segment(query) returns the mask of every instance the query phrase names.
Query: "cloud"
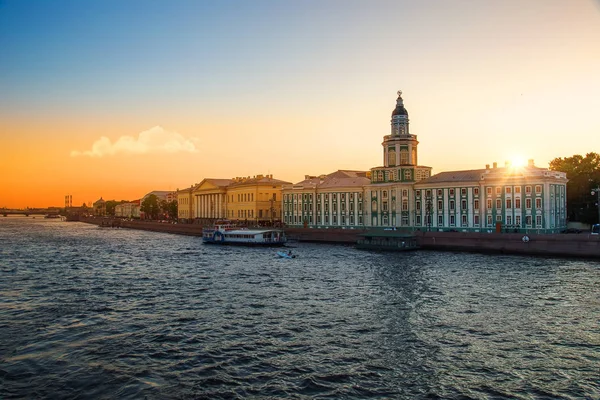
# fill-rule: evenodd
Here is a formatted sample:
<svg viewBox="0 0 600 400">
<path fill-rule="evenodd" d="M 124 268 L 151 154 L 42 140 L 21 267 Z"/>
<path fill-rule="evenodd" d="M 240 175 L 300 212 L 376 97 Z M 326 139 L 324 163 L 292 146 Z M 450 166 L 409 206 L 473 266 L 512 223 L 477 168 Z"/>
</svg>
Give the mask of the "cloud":
<svg viewBox="0 0 600 400">
<path fill-rule="evenodd" d="M 169 132 L 160 126 L 156 126 L 145 131 L 139 133 L 137 138 L 130 136 L 122 136 L 112 143 L 110 139 L 104 136 L 97 140 L 92 145 L 91 150 L 81 151 L 75 150 L 71 151 L 71 156 L 75 157 L 79 156 L 100 157 L 119 154 L 130 154 L 173 153 L 187 152 L 194 153 L 198 151 L 194 143 L 195 139 L 189 139 L 176 132 Z"/>
</svg>

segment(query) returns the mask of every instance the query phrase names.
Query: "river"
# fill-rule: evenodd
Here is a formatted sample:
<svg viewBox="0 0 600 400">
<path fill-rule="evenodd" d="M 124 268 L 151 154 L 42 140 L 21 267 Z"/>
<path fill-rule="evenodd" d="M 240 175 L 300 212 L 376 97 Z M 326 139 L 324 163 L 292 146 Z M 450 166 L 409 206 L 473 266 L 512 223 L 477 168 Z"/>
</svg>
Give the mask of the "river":
<svg viewBox="0 0 600 400">
<path fill-rule="evenodd" d="M 40 218 L 10 217 L 0 219 L 0 398 L 187 399 L 369 399 L 600 399 L 600 263 L 595 261 L 422 251 L 403 253 L 380 253 L 356 250 L 352 246 L 294 243 L 296 259 L 278 259 L 274 249 L 204 246 L 200 238 L 124 229 L 102 228 L 93 225 Z"/>
</svg>

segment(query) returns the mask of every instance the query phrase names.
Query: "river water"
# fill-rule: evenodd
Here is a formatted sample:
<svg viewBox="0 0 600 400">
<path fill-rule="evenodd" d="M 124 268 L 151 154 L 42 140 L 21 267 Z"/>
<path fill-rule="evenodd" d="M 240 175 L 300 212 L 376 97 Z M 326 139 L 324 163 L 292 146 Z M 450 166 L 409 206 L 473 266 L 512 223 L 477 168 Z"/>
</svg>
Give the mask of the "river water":
<svg viewBox="0 0 600 400">
<path fill-rule="evenodd" d="M 276 259 L 275 250 L 202 245 L 200 238 L 123 229 L 101 228 L 92 225 L 39 218 L 0 217 L 0 398 L 187 399 L 285 398 L 300 399 L 503 399 L 600 399 L 600 264 L 595 261 L 435 252 L 383 253 L 360 251 L 350 246 L 296 243 L 297 259 Z"/>
</svg>

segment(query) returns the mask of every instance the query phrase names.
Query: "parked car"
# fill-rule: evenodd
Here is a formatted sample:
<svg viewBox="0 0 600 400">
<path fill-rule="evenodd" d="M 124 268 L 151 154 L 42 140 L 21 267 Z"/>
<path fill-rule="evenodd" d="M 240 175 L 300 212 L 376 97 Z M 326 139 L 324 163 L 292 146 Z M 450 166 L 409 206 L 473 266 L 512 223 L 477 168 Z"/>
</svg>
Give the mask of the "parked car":
<svg viewBox="0 0 600 400">
<path fill-rule="evenodd" d="M 600 235 L 600 224 L 594 224 L 593 226 L 592 224 L 591 235 Z"/>
</svg>

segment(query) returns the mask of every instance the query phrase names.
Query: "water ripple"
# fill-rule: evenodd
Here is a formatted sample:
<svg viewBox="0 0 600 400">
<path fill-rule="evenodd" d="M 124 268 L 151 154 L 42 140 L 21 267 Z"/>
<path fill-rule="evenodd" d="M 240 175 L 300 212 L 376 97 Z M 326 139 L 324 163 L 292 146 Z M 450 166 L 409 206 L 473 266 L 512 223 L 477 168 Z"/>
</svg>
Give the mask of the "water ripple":
<svg viewBox="0 0 600 400">
<path fill-rule="evenodd" d="M 0 218 L 0 398 L 244 399 L 248 398 L 341 399 L 389 398 L 412 399 L 490 399 L 494 398 L 547 399 L 600 399 L 599 369 L 600 359 L 599 297 L 600 267 L 596 262 L 452 253 L 422 252 L 391 254 L 358 251 L 349 246 L 298 244 L 295 250 L 299 257 L 290 261 L 275 258 L 272 250 L 203 246 L 198 238 L 118 229 L 103 229 L 87 224 L 20 218 Z"/>
</svg>

